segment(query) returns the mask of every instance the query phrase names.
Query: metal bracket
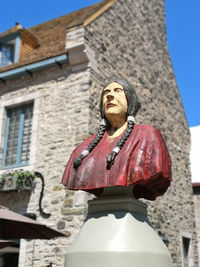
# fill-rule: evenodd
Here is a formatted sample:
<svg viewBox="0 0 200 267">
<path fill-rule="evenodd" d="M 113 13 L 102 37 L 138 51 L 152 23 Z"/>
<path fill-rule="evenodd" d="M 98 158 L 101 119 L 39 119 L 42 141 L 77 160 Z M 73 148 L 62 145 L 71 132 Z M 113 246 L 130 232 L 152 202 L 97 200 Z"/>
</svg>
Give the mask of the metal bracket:
<svg viewBox="0 0 200 267">
<path fill-rule="evenodd" d="M 41 193 L 40 191 L 39 206 L 39 211 L 41 216 L 45 218 L 49 218 L 51 215 L 51 213 L 45 213 L 43 210 L 42 205 L 42 201 L 44 193 L 44 188 L 45 184 L 44 183 L 44 179 L 43 175 L 39 172 L 35 172 L 35 175 L 36 177 L 41 179 L 42 184 Z"/>
</svg>

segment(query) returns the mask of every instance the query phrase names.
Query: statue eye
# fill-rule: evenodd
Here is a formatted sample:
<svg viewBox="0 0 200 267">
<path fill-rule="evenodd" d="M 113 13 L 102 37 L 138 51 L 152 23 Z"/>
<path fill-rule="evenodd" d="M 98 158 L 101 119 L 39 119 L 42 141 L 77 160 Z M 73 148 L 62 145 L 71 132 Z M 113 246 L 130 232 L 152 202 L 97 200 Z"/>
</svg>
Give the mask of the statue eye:
<svg viewBox="0 0 200 267">
<path fill-rule="evenodd" d="M 107 89 L 105 90 L 104 91 L 103 95 L 106 95 L 111 91 Z"/>
<path fill-rule="evenodd" d="M 121 88 L 115 88 L 114 91 L 116 92 L 120 92 L 124 90 Z"/>
</svg>

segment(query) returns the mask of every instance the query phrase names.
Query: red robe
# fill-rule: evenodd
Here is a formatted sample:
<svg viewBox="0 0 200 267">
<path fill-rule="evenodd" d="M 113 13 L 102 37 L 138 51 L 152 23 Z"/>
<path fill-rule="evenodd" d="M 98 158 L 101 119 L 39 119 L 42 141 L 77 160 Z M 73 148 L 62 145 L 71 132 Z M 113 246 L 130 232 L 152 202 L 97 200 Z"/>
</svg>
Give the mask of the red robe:
<svg viewBox="0 0 200 267">
<path fill-rule="evenodd" d="M 102 191 L 104 187 L 121 186 L 128 186 L 134 184 L 133 193 L 136 198 L 145 198 L 151 200 L 155 200 L 156 197 L 164 194 L 170 184 L 171 176 L 170 158 L 164 141 L 158 129 L 152 126 L 146 125 L 135 125 L 133 131 L 116 157 L 114 163 L 109 170 L 106 168 L 108 155 L 116 145 L 123 134 L 113 139 L 109 139 L 107 133 L 105 133 L 102 139 L 89 155 L 83 159 L 81 164 L 76 171 L 73 167 L 74 159 L 79 156 L 83 150 L 87 148 L 91 141 L 94 139 L 95 135 L 88 138 L 73 151 L 65 170 L 62 181 L 66 188 L 72 190 L 84 190 L 99 195 Z"/>
</svg>

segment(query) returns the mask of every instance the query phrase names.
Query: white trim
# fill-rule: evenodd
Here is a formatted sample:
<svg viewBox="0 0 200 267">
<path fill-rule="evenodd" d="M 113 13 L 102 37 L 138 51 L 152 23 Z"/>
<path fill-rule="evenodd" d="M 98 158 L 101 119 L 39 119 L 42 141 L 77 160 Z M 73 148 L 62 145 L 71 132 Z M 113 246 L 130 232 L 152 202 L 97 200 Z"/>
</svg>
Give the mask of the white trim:
<svg viewBox="0 0 200 267">
<path fill-rule="evenodd" d="M 131 121 L 134 122 L 135 121 L 134 116 L 128 116 L 127 119 L 127 121 Z"/>
<path fill-rule="evenodd" d="M 118 146 L 114 147 L 114 149 L 112 151 L 118 154 L 120 152 L 120 148 Z"/>
<path fill-rule="evenodd" d="M 90 152 L 86 149 L 87 150 L 82 151 L 81 155 L 83 155 L 83 157 L 86 157 L 89 153 Z"/>
</svg>

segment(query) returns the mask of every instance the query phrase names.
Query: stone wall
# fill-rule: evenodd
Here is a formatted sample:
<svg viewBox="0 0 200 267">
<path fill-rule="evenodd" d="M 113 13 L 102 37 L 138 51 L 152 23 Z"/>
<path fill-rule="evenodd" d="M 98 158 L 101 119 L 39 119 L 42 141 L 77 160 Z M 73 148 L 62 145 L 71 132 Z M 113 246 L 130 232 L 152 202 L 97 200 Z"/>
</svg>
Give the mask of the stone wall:
<svg viewBox="0 0 200 267">
<path fill-rule="evenodd" d="M 35 160 L 32 165 L 24 168 L 43 173 L 45 180 L 45 186 L 43 204 L 44 211 L 52 214 L 48 220 L 40 216 L 38 204 L 41 187 L 41 181 L 36 178 L 36 187 L 33 192 L 20 192 L 0 193 L 0 204 L 6 206 L 17 212 L 32 212 L 36 214 L 39 221 L 53 228 L 66 233 L 67 237 L 48 241 L 37 240 L 31 241 L 22 241 L 19 262 L 19 267 L 38 266 L 46 266 L 51 262 L 56 266 L 63 266 L 64 262 L 64 256 L 66 249 L 80 228 L 84 220 L 86 211 L 85 204 L 87 202 L 88 194 L 80 193 L 66 192 L 61 184 L 62 175 L 66 164 L 73 149 L 84 139 L 88 136 L 89 98 L 89 80 L 90 74 L 87 68 L 72 72 L 71 67 L 66 66 L 62 69 L 58 68 L 54 68 L 33 75 L 33 77 L 26 76 L 8 81 L 6 84 L 0 83 L 0 106 L 9 101 L 10 106 L 16 103 L 16 99 L 23 96 L 23 100 L 37 92 L 37 96 L 40 100 L 38 110 L 37 133 L 35 148 L 36 152 Z"/>
<path fill-rule="evenodd" d="M 92 84 L 90 88 L 90 133 L 97 129 L 98 122 L 98 118 L 96 114 L 98 110 L 97 104 L 100 96 L 100 92 L 110 78 L 115 77 L 123 77 L 128 79 L 135 87 L 141 101 L 142 107 L 136 118 L 136 123 L 154 125 L 160 129 L 166 141 L 172 160 L 172 185 L 163 197 L 159 197 L 155 202 L 149 202 L 149 217 L 156 230 L 165 235 L 169 241 L 169 249 L 172 255 L 175 267 L 181 266 L 182 257 L 181 244 L 181 236 L 186 233 L 192 236 L 192 248 L 190 256 L 190 266 L 198 266 L 197 247 L 194 216 L 194 207 L 192 199 L 192 192 L 189 162 L 189 149 L 190 139 L 188 126 L 177 86 L 166 43 L 165 15 L 164 10 L 164 1 L 160 0 L 155 0 L 151 1 L 145 0 L 127 0 L 125 4 L 124 1 L 120 0 L 115 4 L 100 17 L 86 28 L 86 43 L 95 51 L 99 72 L 92 71 Z"/>
<path fill-rule="evenodd" d="M 152 124 L 160 129 L 165 139 L 171 155 L 173 180 L 171 186 L 165 195 L 154 202 L 148 202 L 150 219 L 157 231 L 161 231 L 169 239 L 169 249 L 172 254 L 175 267 L 181 266 L 181 235 L 189 233 L 192 237 L 191 267 L 197 267 L 198 263 L 196 239 L 196 233 L 194 227 L 194 211 L 189 166 L 189 131 L 176 83 L 166 44 L 164 9 L 164 2 L 160 0 L 125 0 L 118 0 L 113 6 L 85 28 L 80 34 L 85 35 L 80 38 L 89 52 L 91 64 L 87 65 L 87 58 L 83 49 L 81 53 L 82 65 L 78 65 L 75 47 L 68 47 L 73 53 L 70 59 L 70 65 L 65 65 L 62 69 L 58 67 L 36 73 L 32 77 L 28 75 L 0 84 L 0 106 L 8 100 L 14 103 L 16 98 L 36 93 L 39 99 L 38 110 L 35 159 L 31 167 L 35 171 L 41 172 L 45 178 L 45 186 L 43 206 L 45 211 L 52 214 L 50 218 L 46 219 L 40 216 L 38 208 L 38 200 L 41 187 L 40 181 L 36 180 L 36 187 L 33 193 L 19 194 L 14 192 L 10 194 L 0 193 L 0 203 L 19 212 L 27 211 L 36 213 L 38 220 L 55 229 L 65 232 L 68 237 L 47 241 L 37 240 L 22 242 L 19 267 L 38 266 L 47 266 L 51 261 L 54 266 L 63 266 L 66 247 L 71 243 L 78 232 L 85 218 L 87 208 L 86 204 L 89 194 L 78 192 L 65 191 L 60 182 L 65 166 L 72 151 L 82 140 L 97 130 L 99 122 L 99 99 L 102 88 L 109 79 L 114 76 L 121 76 L 126 78 L 134 85 L 142 103 L 142 107 L 137 117 L 137 123 L 144 124 Z M 73 38 L 72 32 L 69 38 Z M 85 48 L 80 45 L 80 49 Z"/>
</svg>

